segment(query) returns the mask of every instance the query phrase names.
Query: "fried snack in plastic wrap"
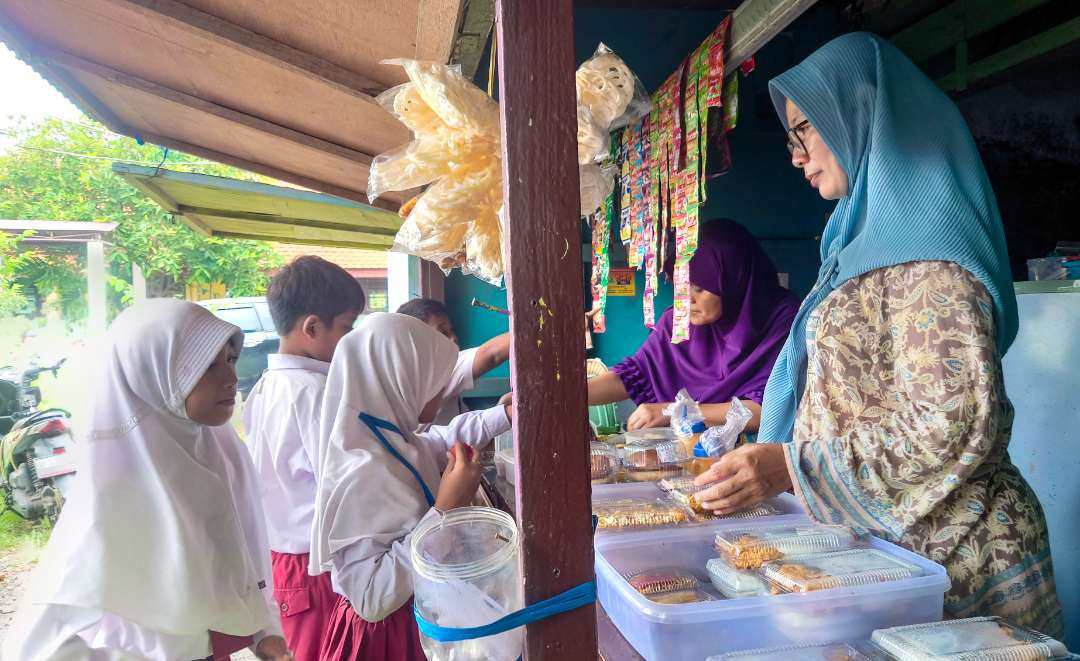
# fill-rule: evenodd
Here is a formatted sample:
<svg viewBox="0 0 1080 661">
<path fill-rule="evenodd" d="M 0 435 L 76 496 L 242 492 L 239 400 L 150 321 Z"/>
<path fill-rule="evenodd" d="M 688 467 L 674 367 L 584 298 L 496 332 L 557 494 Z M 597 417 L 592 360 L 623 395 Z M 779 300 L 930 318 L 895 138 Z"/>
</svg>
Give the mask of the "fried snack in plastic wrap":
<svg viewBox="0 0 1080 661">
<path fill-rule="evenodd" d="M 500 283 L 503 271 L 499 211 L 502 205 L 502 172 L 498 104 L 462 76 L 458 68 L 435 63 L 406 60 L 385 60 L 403 67 L 411 81 L 379 95 L 378 102 L 412 130 L 414 139 L 409 144 L 374 158 L 369 177 L 368 194 L 370 200 L 389 190 L 406 190 L 427 184 L 431 185 L 415 199 L 413 207 L 401 214 L 405 219 L 395 239 L 394 250 L 413 254 L 438 264 L 445 270 L 459 267 L 492 283 Z"/>
<path fill-rule="evenodd" d="M 616 169 L 612 166 L 602 166 L 589 163 L 579 165 L 580 209 L 581 216 L 589 216 L 601 208 L 614 186 Z"/>
<path fill-rule="evenodd" d="M 626 109 L 634 95 L 634 76 L 622 60 L 612 52 L 599 52 L 579 67 L 576 73 L 576 86 L 579 103 L 589 108 L 598 124 L 607 129 Z"/>
<path fill-rule="evenodd" d="M 610 157 L 610 133 L 595 121 L 588 107 L 580 103 L 577 107 L 577 136 L 578 158 L 579 164 L 589 164 L 602 161 Z"/>
</svg>

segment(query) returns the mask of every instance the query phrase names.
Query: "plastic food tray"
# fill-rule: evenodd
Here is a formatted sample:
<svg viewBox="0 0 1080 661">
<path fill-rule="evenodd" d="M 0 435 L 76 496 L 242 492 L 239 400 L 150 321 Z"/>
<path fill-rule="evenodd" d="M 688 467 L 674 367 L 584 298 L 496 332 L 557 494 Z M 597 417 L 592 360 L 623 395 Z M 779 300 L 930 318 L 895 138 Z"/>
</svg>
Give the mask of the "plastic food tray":
<svg viewBox="0 0 1080 661">
<path fill-rule="evenodd" d="M 512 484 L 515 482 L 516 455 L 513 447 L 509 447 L 497 452 L 495 458 L 496 471 L 498 476 L 506 480 Z"/>
<path fill-rule="evenodd" d="M 856 548 L 826 553 L 788 556 L 781 560 L 767 563 L 761 568 L 763 576 L 786 592 L 806 592 L 839 587 L 846 587 L 899 580 L 919 575 L 922 571 L 914 565 L 876 549 Z"/>
<path fill-rule="evenodd" d="M 652 567 L 674 567 L 695 575 L 703 586 L 712 587 L 705 565 L 717 555 L 711 542 L 719 531 L 754 529 L 744 521 L 733 524 L 717 523 L 622 534 L 597 535 L 595 542 L 598 599 L 621 634 L 646 660 L 705 659 L 708 655 L 755 648 L 799 644 L 817 644 L 868 639 L 875 629 L 941 620 L 943 596 L 950 583 L 943 567 L 879 539 L 869 538 L 866 544 L 919 567 L 920 576 L 891 582 L 816 591 L 677 605 L 657 604 L 632 588 L 622 575 Z"/>
<path fill-rule="evenodd" d="M 1013 625 L 997 617 L 979 617 L 894 628 L 874 632 L 872 641 L 900 661 L 1022 661 L 1067 658 L 1069 653 L 1061 642 L 1034 631 Z"/>
<path fill-rule="evenodd" d="M 709 657 L 706 661 L 871 661 L 869 657 L 845 642 L 822 645 L 803 645 L 785 646 L 728 653 Z"/>
<path fill-rule="evenodd" d="M 590 455 L 591 477 L 593 484 L 606 484 L 615 480 L 619 471 L 618 453 L 612 446 L 601 442 L 592 442 L 590 448 Z"/>
<path fill-rule="evenodd" d="M 597 530 L 628 530 L 655 527 L 679 526 L 692 522 L 691 513 L 686 509 L 674 503 L 660 499 L 640 498 L 629 498 L 619 500 L 593 503 L 593 513 L 597 518 Z"/>
<path fill-rule="evenodd" d="M 719 532 L 714 541 L 716 550 L 736 569 L 758 569 L 765 563 L 790 555 L 848 549 L 854 545 L 854 537 L 849 531 L 841 527 L 829 527 L 811 524 L 731 529 Z"/>
</svg>

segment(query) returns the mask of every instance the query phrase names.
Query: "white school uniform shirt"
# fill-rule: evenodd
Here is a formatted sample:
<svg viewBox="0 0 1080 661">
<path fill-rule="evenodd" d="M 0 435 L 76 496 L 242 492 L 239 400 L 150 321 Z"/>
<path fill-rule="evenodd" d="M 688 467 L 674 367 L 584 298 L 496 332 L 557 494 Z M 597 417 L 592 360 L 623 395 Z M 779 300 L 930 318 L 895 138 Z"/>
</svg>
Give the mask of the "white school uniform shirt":
<svg viewBox="0 0 1080 661">
<path fill-rule="evenodd" d="M 247 445 L 263 488 L 263 499 L 270 549 L 279 553 L 304 554 L 310 550 L 311 527 L 314 516 L 316 483 L 315 473 L 321 408 L 330 363 L 307 357 L 285 354 L 268 355 L 268 368 L 252 390 L 244 407 L 244 425 L 247 435 Z"/>
<path fill-rule="evenodd" d="M 86 441 L 79 448 L 79 469 L 71 492 L 14 624 L 3 644 L 3 657 L 14 661 L 146 659 L 156 661 L 204 658 L 211 653 L 209 630 L 260 639 L 281 632 L 273 604 L 267 543 L 257 481 L 251 460 L 230 426 L 206 427 L 186 417 L 185 399 L 227 342 L 239 350 L 242 333 L 195 304 L 169 299 L 149 299 L 121 313 L 112 324 Z"/>
<path fill-rule="evenodd" d="M 330 569 L 334 590 L 347 598 L 360 618 L 377 623 L 392 614 L 412 597 L 410 550 L 411 535 L 420 523 L 440 515 L 424 492 L 436 497 L 440 480 L 439 469 L 427 442 L 415 436 L 422 407 L 443 390 L 454 366 L 454 344 L 419 319 L 395 313 L 373 313 L 341 340 L 331 363 L 322 412 L 315 520 L 312 530 L 309 573 L 317 574 Z M 376 433 L 361 419 L 364 415 L 395 425 L 398 432 L 381 429 Z"/>
<path fill-rule="evenodd" d="M 431 426 L 422 426 L 418 435 L 430 440 L 435 448 L 441 443 L 445 449 L 451 448 L 456 440 L 476 448 L 481 448 L 497 436 L 511 429 L 511 424 L 504 407 L 500 405 L 483 410 L 470 411 L 462 399 L 461 394 L 474 388 L 475 384 L 473 373 L 478 347 L 458 352 L 455 365 L 444 392 L 442 405 Z M 440 464 L 444 464 L 446 457 L 441 457 Z"/>
</svg>

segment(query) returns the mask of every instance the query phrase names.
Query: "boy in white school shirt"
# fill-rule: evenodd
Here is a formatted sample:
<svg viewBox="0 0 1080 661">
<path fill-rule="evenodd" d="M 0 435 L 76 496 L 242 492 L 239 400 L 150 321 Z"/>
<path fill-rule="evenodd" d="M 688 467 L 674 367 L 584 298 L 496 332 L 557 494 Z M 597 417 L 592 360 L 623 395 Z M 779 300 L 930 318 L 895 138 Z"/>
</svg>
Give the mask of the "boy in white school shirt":
<svg viewBox="0 0 1080 661">
<path fill-rule="evenodd" d="M 447 439 L 450 447 L 455 439 L 474 447 L 481 447 L 496 436 L 508 431 L 511 427 L 509 397 L 504 397 L 498 406 L 485 410 L 469 411 L 460 395 L 474 387 L 475 380 L 508 360 L 510 348 L 510 333 L 503 333 L 476 347 L 459 351 L 455 367 L 443 396 L 443 403 L 432 425 L 449 425 L 456 438 Z M 423 321 L 459 346 L 459 341 L 447 310 L 441 302 L 430 299 L 418 298 L 409 301 L 399 307 L 397 313 L 411 316 Z M 439 433 L 435 426 L 427 430 L 429 434 Z"/>
<path fill-rule="evenodd" d="M 308 575 L 308 560 L 316 495 L 320 418 L 329 365 L 339 340 L 350 331 L 366 303 L 361 285 L 341 267 L 316 256 L 302 256 L 280 270 L 272 279 L 267 295 L 271 315 L 281 340 L 279 353 L 268 356 L 268 369 L 253 389 L 243 409 L 248 448 L 263 486 L 267 527 L 270 544 L 274 592 L 285 638 L 298 660 L 317 659 L 332 609 L 337 601 L 328 573 L 317 576 Z"/>
</svg>

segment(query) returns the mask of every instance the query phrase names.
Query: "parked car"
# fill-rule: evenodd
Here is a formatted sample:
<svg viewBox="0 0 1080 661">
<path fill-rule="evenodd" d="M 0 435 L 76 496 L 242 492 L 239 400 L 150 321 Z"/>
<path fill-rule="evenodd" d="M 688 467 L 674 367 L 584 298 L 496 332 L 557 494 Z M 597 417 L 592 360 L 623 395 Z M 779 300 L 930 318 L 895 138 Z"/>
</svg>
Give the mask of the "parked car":
<svg viewBox="0 0 1080 661">
<path fill-rule="evenodd" d="M 279 338 L 274 328 L 266 297 L 243 297 L 198 301 L 198 304 L 206 308 L 219 318 L 240 327 L 244 334 L 243 348 L 237 362 L 238 389 L 245 399 L 266 368 L 268 362 L 267 355 L 278 352 Z"/>
</svg>

